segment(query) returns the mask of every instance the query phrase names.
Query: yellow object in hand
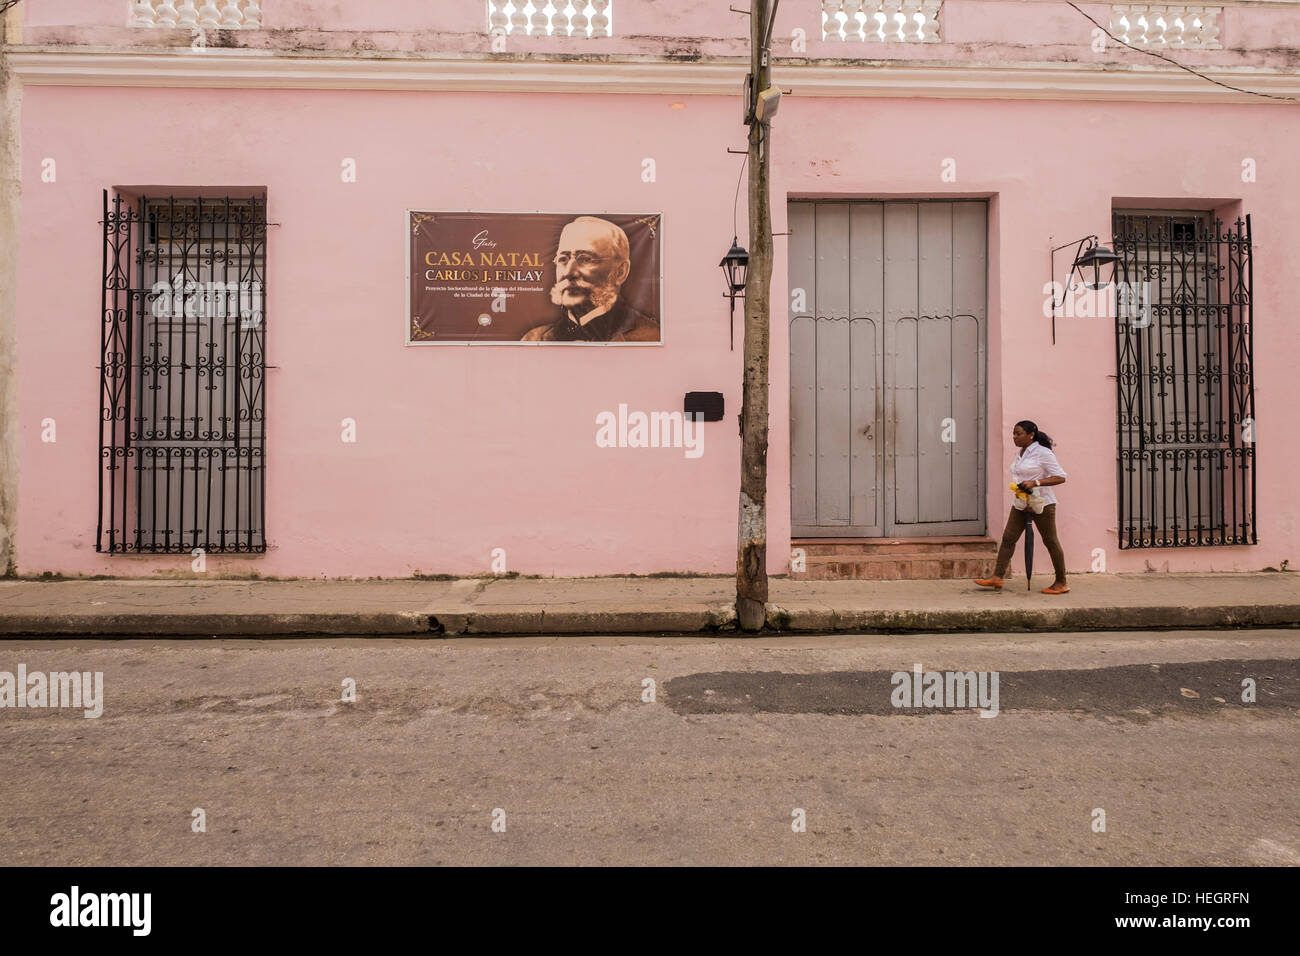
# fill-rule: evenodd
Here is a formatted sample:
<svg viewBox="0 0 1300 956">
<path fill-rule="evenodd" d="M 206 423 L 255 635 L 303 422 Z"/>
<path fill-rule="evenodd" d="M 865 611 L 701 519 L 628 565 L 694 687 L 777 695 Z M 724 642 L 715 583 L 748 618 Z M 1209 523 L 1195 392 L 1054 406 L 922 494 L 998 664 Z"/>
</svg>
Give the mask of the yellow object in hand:
<svg viewBox="0 0 1300 956">
<path fill-rule="evenodd" d="M 1018 510 L 1030 509 L 1035 514 L 1041 514 L 1046 506 L 1037 485 L 1029 492 L 1022 491 L 1018 483 L 1012 482 L 1010 488 L 1015 494 L 1017 499 L 1023 499 L 1023 504 L 1018 501 L 1012 505 Z"/>
</svg>

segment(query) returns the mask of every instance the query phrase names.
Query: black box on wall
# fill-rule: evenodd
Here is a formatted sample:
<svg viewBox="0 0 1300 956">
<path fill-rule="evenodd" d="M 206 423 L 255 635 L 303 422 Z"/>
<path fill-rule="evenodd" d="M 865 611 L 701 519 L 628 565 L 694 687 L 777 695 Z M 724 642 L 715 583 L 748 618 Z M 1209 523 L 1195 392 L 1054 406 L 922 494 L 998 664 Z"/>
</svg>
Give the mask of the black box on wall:
<svg viewBox="0 0 1300 956">
<path fill-rule="evenodd" d="M 699 414 L 705 422 L 721 421 L 724 416 L 724 398 L 721 392 L 687 392 L 684 398 L 684 410 L 687 415 Z"/>
</svg>

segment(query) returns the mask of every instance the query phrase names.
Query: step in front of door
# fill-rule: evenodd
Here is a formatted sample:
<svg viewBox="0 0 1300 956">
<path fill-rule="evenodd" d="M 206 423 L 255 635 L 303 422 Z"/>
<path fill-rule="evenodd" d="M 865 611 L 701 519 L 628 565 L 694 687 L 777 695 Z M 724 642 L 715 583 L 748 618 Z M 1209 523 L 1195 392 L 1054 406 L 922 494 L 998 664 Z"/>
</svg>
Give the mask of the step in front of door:
<svg viewBox="0 0 1300 956">
<path fill-rule="evenodd" d="M 922 539 L 796 539 L 791 546 L 804 552 L 805 571 L 790 573 L 793 580 L 924 580 L 981 578 L 992 573 L 999 543 L 990 538 L 926 538 Z"/>
</svg>

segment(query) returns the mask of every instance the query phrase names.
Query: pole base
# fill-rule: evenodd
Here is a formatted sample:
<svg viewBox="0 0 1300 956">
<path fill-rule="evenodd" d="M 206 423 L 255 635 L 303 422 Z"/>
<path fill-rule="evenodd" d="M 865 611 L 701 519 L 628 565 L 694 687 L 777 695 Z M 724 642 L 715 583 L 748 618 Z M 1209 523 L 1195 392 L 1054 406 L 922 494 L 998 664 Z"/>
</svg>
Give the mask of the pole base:
<svg viewBox="0 0 1300 956">
<path fill-rule="evenodd" d="M 738 597 L 736 604 L 738 623 L 742 630 L 754 632 L 762 630 L 766 622 L 766 603 L 743 597 Z"/>
</svg>

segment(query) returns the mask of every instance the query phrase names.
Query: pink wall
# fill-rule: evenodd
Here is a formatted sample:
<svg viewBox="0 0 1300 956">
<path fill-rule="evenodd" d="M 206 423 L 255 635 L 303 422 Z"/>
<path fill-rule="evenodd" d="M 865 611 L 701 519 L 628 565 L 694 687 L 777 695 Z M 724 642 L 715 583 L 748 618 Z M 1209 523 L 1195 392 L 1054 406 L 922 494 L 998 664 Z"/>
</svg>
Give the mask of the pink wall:
<svg viewBox="0 0 1300 956">
<path fill-rule="evenodd" d="M 740 161 L 724 149 L 744 143 L 734 97 L 689 97 L 681 111 L 660 96 L 28 88 L 24 91 L 22 236 L 18 345 L 20 434 L 19 571 L 136 574 L 189 567 L 189 557 L 109 559 L 95 553 L 101 188 L 117 185 L 266 185 L 269 201 L 268 353 L 268 555 L 207 560 L 209 571 L 257 569 L 261 574 L 354 576 L 487 572 L 492 548 L 505 548 L 511 571 L 561 575 L 667 571 L 729 572 L 735 564 L 741 352 L 727 349 L 727 312 L 717 263 L 730 238 L 732 192 Z M 1300 138 L 1292 107 L 789 98 L 774 130 L 774 197 L 991 196 L 989 534 L 1000 533 L 1012 422 L 1029 416 L 1057 438 L 1070 481 L 1060 493 L 1062 536 L 1071 570 L 1087 570 L 1093 547 L 1106 548 L 1110 570 L 1142 570 L 1145 559 L 1177 569 L 1254 569 L 1297 557 L 1296 501 L 1287 481 L 1300 459 L 1288 432 L 1290 371 L 1300 358 L 1285 291 L 1300 268 L 1300 184 L 1290 175 Z M 1116 541 L 1114 329 L 1107 320 L 1059 319 L 1055 349 L 1042 310 L 1048 244 L 1107 231 L 1113 197 L 1237 201 L 1254 216 L 1260 547 L 1119 553 Z M 406 208 L 662 210 L 666 226 L 663 348 L 404 348 L 405 241 L 400 217 Z M 688 460 L 679 449 L 598 449 L 594 416 L 623 404 L 646 411 L 679 409 L 686 390 L 723 390 L 726 420 L 706 425 L 704 457 Z M 769 520 L 770 566 L 789 567 L 787 326 L 773 326 Z M 778 239 L 772 301 L 788 301 L 783 239 Z M 1257 160 L 1258 183 L 1240 182 L 1244 156 Z M 358 422 L 357 444 L 339 441 L 344 417 Z M 57 183 L 40 181 L 45 156 L 58 161 Z M 358 182 L 340 181 L 343 158 L 357 160 Z M 40 422 L 57 420 L 58 442 L 42 443 Z M 957 182 L 940 182 L 940 162 L 956 159 Z M 657 183 L 640 180 L 644 157 L 657 161 Z M 777 198 L 772 228 L 785 231 L 784 203 Z"/>
</svg>

